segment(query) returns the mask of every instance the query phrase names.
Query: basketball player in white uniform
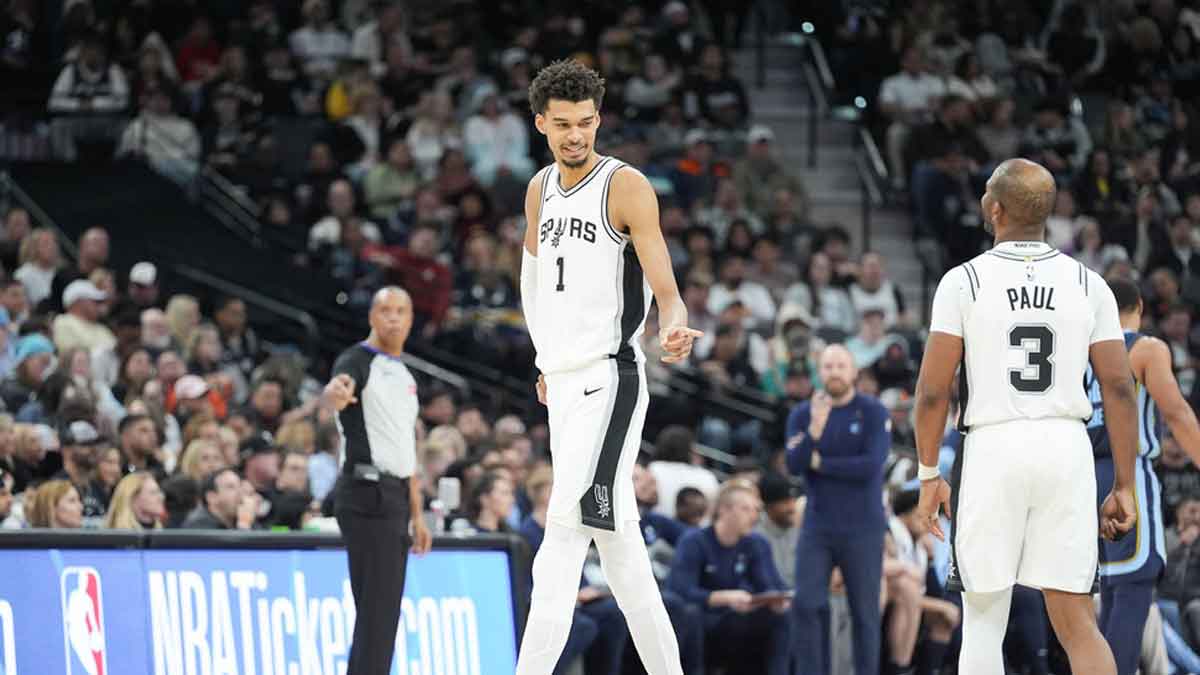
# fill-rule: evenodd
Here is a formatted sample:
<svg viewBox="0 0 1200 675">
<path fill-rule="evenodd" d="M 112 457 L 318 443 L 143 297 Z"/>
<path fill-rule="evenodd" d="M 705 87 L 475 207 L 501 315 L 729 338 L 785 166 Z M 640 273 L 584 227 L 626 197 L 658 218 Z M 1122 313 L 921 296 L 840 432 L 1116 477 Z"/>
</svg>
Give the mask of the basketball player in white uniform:
<svg viewBox="0 0 1200 675">
<path fill-rule="evenodd" d="M 936 536 L 943 536 L 936 517 L 941 505 L 951 514 L 951 488 L 936 469 L 956 369 L 961 361 L 959 425 L 966 434 L 957 478 L 952 531 L 952 572 L 964 590 L 963 636 L 959 672 L 975 675 L 1003 675 L 1002 648 L 1014 583 L 1041 589 L 1052 624 L 1076 674 L 1116 675 L 1113 657 L 1097 626 L 1091 596 L 1097 577 L 1097 532 L 1112 540 L 1134 525 L 1134 459 L 1137 443 L 1133 384 L 1117 307 L 1109 287 L 1098 275 L 1043 242 L 1044 224 L 1055 200 L 1055 180 L 1042 166 L 1018 158 L 1002 163 L 991 176 L 981 203 L 986 224 L 995 235 L 995 248 L 946 273 L 936 291 L 928 340 L 917 387 L 916 427 L 921 482 L 919 514 L 928 519 Z M 1093 409 L 1082 383 L 1089 360 L 1103 393 L 1105 417 L 1115 464 L 1115 483 L 1098 516 L 1092 446 L 1085 425 Z"/>
<path fill-rule="evenodd" d="M 660 227 L 656 195 L 643 175 L 614 158 L 598 155 L 594 149 L 604 82 L 595 72 L 570 59 L 545 67 L 530 85 L 530 101 L 537 129 L 545 135 L 556 162 L 538 172 L 530 182 L 525 204 L 527 224 L 521 279 L 523 310 L 537 353 L 539 399 L 548 405 L 554 477 L 543 543 L 533 563 L 532 601 L 517 665 L 518 675 L 547 675 L 554 670 L 570 630 L 582 565 L 591 541 L 596 541 L 606 579 L 625 617 L 643 664 L 650 675 L 682 674 L 676 638 L 661 598 L 639 528 L 632 476 L 649 399 L 639 341 L 653 294 L 658 303 L 665 362 L 684 360 L 700 332 L 686 327 L 687 311 L 678 291 Z"/>
</svg>

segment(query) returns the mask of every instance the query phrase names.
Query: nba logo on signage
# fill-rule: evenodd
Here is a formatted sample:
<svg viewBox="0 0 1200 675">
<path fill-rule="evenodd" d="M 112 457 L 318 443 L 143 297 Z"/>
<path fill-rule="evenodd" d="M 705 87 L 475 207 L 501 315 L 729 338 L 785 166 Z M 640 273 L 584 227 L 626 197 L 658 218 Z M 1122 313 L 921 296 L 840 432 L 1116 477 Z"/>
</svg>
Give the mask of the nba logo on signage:
<svg viewBox="0 0 1200 675">
<path fill-rule="evenodd" d="M 63 616 L 67 675 L 108 675 L 106 652 L 105 628 L 101 590 L 101 580 L 98 571 L 91 567 L 67 567 L 62 571 L 61 582 L 62 612 Z"/>
</svg>

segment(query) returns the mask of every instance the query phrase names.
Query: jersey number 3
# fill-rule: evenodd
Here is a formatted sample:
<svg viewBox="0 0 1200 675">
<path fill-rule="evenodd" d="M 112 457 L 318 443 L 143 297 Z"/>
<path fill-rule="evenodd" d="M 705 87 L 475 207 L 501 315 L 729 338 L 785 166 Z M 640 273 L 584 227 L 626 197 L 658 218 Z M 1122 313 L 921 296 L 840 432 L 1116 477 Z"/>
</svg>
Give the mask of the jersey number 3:
<svg viewBox="0 0 1200 675">
<path fill-rule="evenodd" d="M 1010 347 L 1024 350 L 1025 358 L 1024 368 L 1009 369 L 1009 382 L 1013 388 L 1022 393 L 1043 393 L 1053 385 L 1053 371 L 1054 333 L 1046 325 L 1026 324 L 1017 324 L 1010 329 L 1008 336 Z"/>
</svg>

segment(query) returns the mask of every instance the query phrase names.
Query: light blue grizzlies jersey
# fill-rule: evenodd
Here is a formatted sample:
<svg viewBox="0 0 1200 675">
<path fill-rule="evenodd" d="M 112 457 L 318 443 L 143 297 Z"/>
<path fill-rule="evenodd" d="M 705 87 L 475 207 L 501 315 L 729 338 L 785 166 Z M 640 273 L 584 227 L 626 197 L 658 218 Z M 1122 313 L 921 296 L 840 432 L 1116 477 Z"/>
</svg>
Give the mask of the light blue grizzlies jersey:
<svg viewBox="0 0 1200 675">
<path fill-rule="evenodd" d="M 1156 459 L 1161 451 L 1160 437 L 1161 433 L 1161 419 L 1153 400 L 1144 386 L 1140 383 L 1134 383 L 1137 391 L 1139 456 L 1151 460 Z M 1084 386 L 1093 407 L 1093 413 L 1087 425 L 1087 429 L 1092 442 L 1095 457 L 1111 457 L 1111 448 L 1106 428 L 1100 385 L 1090 365 L 1085 374 Z M 1134 344 L 1143 336 L 1138 332 L 1126 331 L 1124 335 L 1127 350 L 1131 350 Z"/>
<path fill-rule="evenodd" d="M 1157 578 L 1165 565 L 1166 555 L 1162 518 L 1161 488 L 1150 462 L 1160 454 L 1160 418 L 1153 400 L 1144 386 L 1137 382 L 1138 430 L 1138 455 L 1135 461 L 1134 493 L 1137 510 L 1137 521 L 1134 531 L 1118 541 L 1101 540 L 1099 573 L 1103 584 L 1133 583 Z M 1084 386 L 1094 409 L 1087 428 L 1096 458 L 1097 502 L 1098 508 L 1112 489 L 1115 472 L 1109 436 L 1105 427 L 1100 387 L 1090 366 L 1085 375 Z M 1129 349 L 1143 336 L 1136 332 L 1124 331 L 1125 346 Z"/>
</svg>

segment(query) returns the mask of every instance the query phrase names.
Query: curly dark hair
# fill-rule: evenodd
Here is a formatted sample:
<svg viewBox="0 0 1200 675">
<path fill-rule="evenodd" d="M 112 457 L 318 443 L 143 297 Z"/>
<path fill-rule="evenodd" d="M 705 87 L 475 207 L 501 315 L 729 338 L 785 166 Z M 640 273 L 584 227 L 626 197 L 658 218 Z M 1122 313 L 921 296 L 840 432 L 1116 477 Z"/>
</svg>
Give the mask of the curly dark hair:
<svg viewBox="0 0 1200 675">
<path fill-rule="evenodd" d="M 536 115 L 545 112 L 551 99 L 575 102 L 591 99 L 599 110 L 605 92 L 604 79 L 594 70 L 573 59 L 563 59 L 551 63 L 540 71 L 531 83 L 529 89 L 529 100 L 532 112 Z"/>
</svg>

